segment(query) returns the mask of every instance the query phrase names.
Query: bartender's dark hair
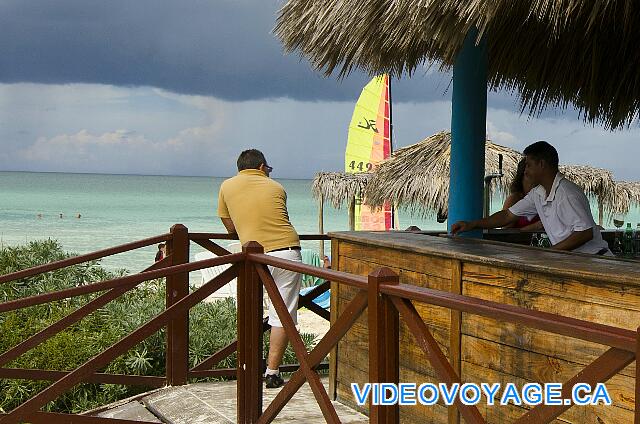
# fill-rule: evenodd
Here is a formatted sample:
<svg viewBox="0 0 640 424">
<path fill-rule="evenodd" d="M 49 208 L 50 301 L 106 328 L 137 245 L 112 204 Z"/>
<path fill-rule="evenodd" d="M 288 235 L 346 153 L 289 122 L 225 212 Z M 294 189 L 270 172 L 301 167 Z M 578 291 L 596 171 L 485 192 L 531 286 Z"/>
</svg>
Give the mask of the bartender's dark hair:
<svg viewBox="0 0 640 424">
<path fill-rule="evenodd" d="M 536 161 L 544 160 L 549 166 L 557 171 L 559 162 L 559 159 L 557 151 L 552 145 L 545 141 L 538 141 L 526 147 L 523 153 L 525 156 L 529 156 L 533 157 Z"/>
<path fill-rule="evenodd" d="M 262 152 L 256 149 L 249 149 L 249 150 L 242 151 L 237 160 L 237 166 L 239 172 L 246 169 L 259 169 L 261 164 L 267 165 L 266 159 Z"/>
<path fill-rule="evenodd" d="M 519 193 L 524 195 L 524 187 L 523 183 L 526 164 L 526 158 L 522 158 L 519 162 L 517 166 L 517 170 L 513 180 L 510 185 L 510 194 Z"/>
</svg>

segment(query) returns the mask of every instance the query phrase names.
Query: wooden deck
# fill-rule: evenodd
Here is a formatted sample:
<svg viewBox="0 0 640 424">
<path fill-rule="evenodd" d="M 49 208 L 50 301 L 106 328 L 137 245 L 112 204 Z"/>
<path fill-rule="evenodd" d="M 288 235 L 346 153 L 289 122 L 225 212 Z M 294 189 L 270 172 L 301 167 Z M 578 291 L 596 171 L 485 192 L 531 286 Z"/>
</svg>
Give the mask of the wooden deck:
<svg viewBox="0 0 640 424">
<path fill-rule="evenodd" d="M 236 381 L 200 383 L 164 388 L 153 392 L 137 400 L 115 404 L 107 410 L 94 415 L 102 417 L 117 418 L 160 423 L 181 424 L 193 424 L 236 423 Z M 278 423 L 304 422 L 308 424 L 321 423 L 325 421 L 308 384 L 304 384 L 273 422 Z M 368 423 L 368 417 L 337 402 L 333 402 L 342 423 Z M 264 409 L 272 401 L 280 389 L 264 389 Z M 322 378 L 323 383 L 327 388 L 328 378 Z"/>
</svg>

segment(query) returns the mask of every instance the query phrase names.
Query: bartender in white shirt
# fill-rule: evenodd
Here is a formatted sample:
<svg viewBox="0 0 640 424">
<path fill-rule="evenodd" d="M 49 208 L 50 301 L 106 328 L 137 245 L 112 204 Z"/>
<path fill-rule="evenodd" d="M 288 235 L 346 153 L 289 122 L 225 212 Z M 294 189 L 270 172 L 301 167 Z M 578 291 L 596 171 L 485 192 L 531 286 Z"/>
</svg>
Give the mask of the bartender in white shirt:
<svg viewBox="0 0 640 424">
<path fill-rule="evenodd" d="M 576 184 L 568 180 L 558 170 L 559 157 L 556 148 L 544 141 L 539 141 L 527 147 L 523 152 L 526 157 L 525 174 L 535 187 L 521 200 L 508 209 L 500 211 L 488 217 L 473 221 L 459 221 L 452 225 L 452 234 L 482 228 L 493 228 L 502 227 L 518 220 L 519 216 L 533 217 L 538 214 L 554 249 L 602 255 L 612 255 L 607 244 L 602 238 L 599 228 L 595 224 L 586 195 Z"/>
</svg>

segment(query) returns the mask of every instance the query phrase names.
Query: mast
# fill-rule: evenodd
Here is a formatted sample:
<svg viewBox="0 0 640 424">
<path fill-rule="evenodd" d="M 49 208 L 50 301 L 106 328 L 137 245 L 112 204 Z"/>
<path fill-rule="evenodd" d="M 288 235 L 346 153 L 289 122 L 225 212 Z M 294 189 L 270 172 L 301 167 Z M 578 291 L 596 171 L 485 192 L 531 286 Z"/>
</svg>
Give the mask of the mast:
<svg viewBox="0 0 640 424">
<path fill-rule="evenodd" d="M 393 144 L 393 123 L 392 119 L 393 115 L 392 110 L 392 101 L 391 80 L 391 76 L 389 73 L 387 79 L 388 82 L 387 87 L 388 93 L 389 115 L 389 145 L 390 150 L 389 155 L 390 155 L 394 152 Z M 395 219 L 395 209 L 393 204 L 391 204 L 391 229 L 395 229 L 396 220 Z"/>
</svg>

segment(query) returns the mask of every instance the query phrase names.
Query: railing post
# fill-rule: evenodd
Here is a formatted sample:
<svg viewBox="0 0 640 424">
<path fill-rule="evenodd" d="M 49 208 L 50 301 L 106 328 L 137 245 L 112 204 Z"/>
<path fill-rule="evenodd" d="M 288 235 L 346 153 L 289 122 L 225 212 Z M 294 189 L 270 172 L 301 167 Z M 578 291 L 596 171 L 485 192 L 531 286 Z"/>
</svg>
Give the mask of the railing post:
<svg viewBox="0 0 640 424">
<path fill-rule="evenodd" d="M 368 275 L 368 316 L 369 338 L 369 382 L 374 383 L 391 383 L 398 384 L 399 380 L 399 321 L 398 312 L 389 298 L 380 293 L 380 285 L 395 285 L 399 283 L 399 277 L 390 268 L 379 268 Z M 375 405 L 373 401 L 373 393 L 370 393 L 370 408 L 369 413 L 370 423 L 381 424 L 397 424 L 399 420 L 399 404 L 389 405 Z M 385 394 L 381 392 L 381 397 Z"/>
<path fill-rule="evenodd" d="M 638 359 L 640 356 L 640 326 L 636 331 L 636 392 L 635 405 L 633 413 L 633 422 L 636 424 L 640 424 L 640 367 Z"/>
<path fill-rule="evenodd" d="M 189 315 L 187 311 L 172 320 L 167 327 L 166 350 L 166 369 L 167 385 L 174 386 L 187 384 L 188 368 Z M 171 255 L 172 260 L 171 265 L 189 263 L 189 236 L 187 227 L 181 224 L 176 224 L 169 229 L 172 237 L 167 243 L 167 255 Z M 189 294 L 189 276 L 188 272 L 166 276 L 166 306 L 170 307 Z"/>
<path fill-rule="evenodd" d="M 237 294 L 238 314 L 237 318 L 238 334 L 237 400 L 237 422 L 241 424 L 255 423 L 262 414 L 262 363 L 263 343 L 262 339 L 263 289 L 262 283 L 258 275 L 253 262 L 245 259 L 243 266 L 239 270 L 237 284 Z M 254 240 L 243 245 L 243 254 L 264 253 L 263 247 Z"/>
</svg>

